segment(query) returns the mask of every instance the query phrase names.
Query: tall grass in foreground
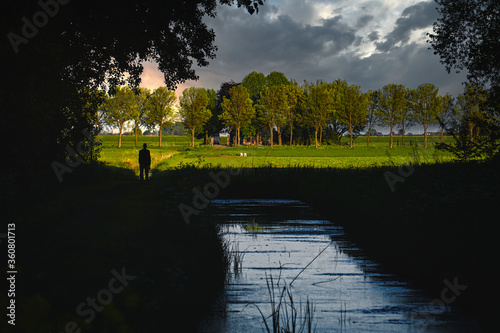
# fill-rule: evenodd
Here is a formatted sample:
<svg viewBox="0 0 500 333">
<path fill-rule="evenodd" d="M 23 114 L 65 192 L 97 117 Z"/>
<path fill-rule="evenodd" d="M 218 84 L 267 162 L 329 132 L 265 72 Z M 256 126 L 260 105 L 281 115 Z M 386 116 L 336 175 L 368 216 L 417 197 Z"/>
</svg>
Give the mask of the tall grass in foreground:
<svg viewBox="0 0 500 333">
<path fill-rule="evenodd" d="M 272 333 L 299 333 L 306 332 L 310 333 L 317 330 L 313 326 L 315 307 L 308 297 L 306 303 L 303 307 L 301 302 L 297 308 L 293 297 L 291 286 L 301 273 L 308 268 L 332 243 L 330 243 L 321 251 L 298 273 L 290 283 L 285 283 L 280 288 L 281 274 L 281 267 L 277 282 L 275 285 L 272 275 L 266 276 L 266 281 L 271 307 L 271 315 L 266 318 L 260 308 L 254 304 L 258 310 L 268 333 L 271 331 L 267 322 L 268 317 L 272 319 Z M 275 297 L 279 294 L 279 298 Z"/>
<path fill-rule="evenodd" d="M 272 274 L 266 276 L 266 281 L 271 307 L 271 315 L 266 317 L 260 308 L 256 304 L 252 304 L 257 308 L 261 316 L 267 332 L 270 333 L 298 333 L 307 332 L 309 333 L 317 331 L 313 327 L 315 306 L 307 299 L 306 303 L 303 307 L 301 302 L 297 307 L 292 293 L 291 284 L 285 283 L 280 287 L 281 275 L 281 270 L 275 285 Z M 272 318 L 272 330 L 267 320 Z"/>
<path fill-rule="evenodd" d="M 227 269 L 227 276 L 229 279 L 231 272 L 237 278 L 242 271 L 243 265 L 243 259 L 245 255 L 245 252 L 239 250 L 239 244 L 237 243 L 233 244 L 230 248 L 229 241 L 224 241 L 224 248 L 226 253 Z M 230 271 L 232 266 L 232 272 Z"/>
<path fill-rule="evenodd" d="M 254 302 L 246 305 L 254 305 L 260 313 L 267 332 L 270 333 L 307 333 L 315 332 L 314 317 L 315 307 L 308 297 L 305 304 L 301 302 L 297 305 L 294 299 L 292 291 L 292 285 L 299 275 L 327 249 L 332 244 L 330 243 L 307 264 L 295 277 L 289 284 L 284 281 L 281 285 L 281 275 L 282 271 L 280 266 L 280 273 L 276 282 L 274 280 L 272 274 L 266 276 L 266 282 L 272 314 L 266 317 L 261 309 Z M 226 283 L 229 283 L 230 276 L 232 272 L 236 278 L 241 272 L 243 261 L 246 251 L 240 251 L 238 243 L 231 245 L 231 241 L 224 239 L 223 245 L 227 267 Z M 219 228 L 219 237 L 223 238 L 223 233 Z M 268 322 L 268 318 L 272 320 L 272 329 Z M 231 273 L 231 266 L 234 269 Z"/>
</svg>

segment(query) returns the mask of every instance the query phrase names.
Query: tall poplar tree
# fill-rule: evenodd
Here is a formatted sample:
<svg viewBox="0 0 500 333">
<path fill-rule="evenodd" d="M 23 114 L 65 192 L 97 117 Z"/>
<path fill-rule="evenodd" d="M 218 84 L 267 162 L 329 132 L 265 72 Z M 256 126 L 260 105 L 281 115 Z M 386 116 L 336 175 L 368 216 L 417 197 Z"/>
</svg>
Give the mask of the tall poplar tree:
<svg viewBox="0 0 500 333">
<path fill-rule="evenodd" d="M 370 140 L 371 131 L 373 130 L 375 125 L 377 124 L 378 118 L 376 114 L 376 110 L 378 109 L 379 99 L 379 91 L 375 90 L 376 91 L 369 90 L 367 94 L 368 94 L 368 103 L 367 126 L 367 146 L 369 146 Z"/>
<path fill-rule="evenodd" d="M 457 114 L 460 116 L 462 125 L 464 125 L 468 130 L 467 136 L 471 143 L 474 143 L 474 140 L 478 138 L 480 133 L 480 127 L 484 122 L 487 117 L 485 112 L 488 96 L 488 92 L 484 89 L 474 84 L 467 84 L 464 89 L 464 93 L 459 95 L 455 106 Z"/>
<path fill-rule="evenodd" d="M 301 89 L 296 82 L 292 82 L 292 84 L 286 86 L 286 93 L 288 101 L 286 113 L 287 113 L 286 122 L 290 130 L 290 146 L 292 145 L 293 139 L 293 134 L 294 124 L 298 117 L 299 111 L 299 106 L 303 97 L 303 93 Z"/>
<path fill-rule="evenodd" d="M 360 91 L 360 87 L 356 85 L 349 86 L 346 81 L 339 81 L 337 85 L 336 102 L 335 113 L 338 120 L 342 123 L 348 126 L 350 135 L 350 148 L 353 148 L 353 137 L 354 127 L 362 125 L 366 122 L 368 111 L 368 102 L 367 95 Z"/>
<path fill-rule="evenodd" d="M 412 110 L 415 121 L 422 125 L 424 129 L 424 148 L 428 148 L 427 138 L 428 134 L 427 133 L 428 127 L 436 122 L 439 115 L 442 109 L 442 99 L 438 94 L 439 89 L 432 84 L 422 84 L 417 87 L 417 89 L 411 91 L 410 96 L 410 107 Z"/>
<path fill-rule="evenodd" d="M 200 128 L 208 121 L 212 114 L 210 110 L 206 109 L 209 101 L 206 89 L 191 87 L 184 90 L 181 97 L 179 99 L 180 108 L 179 112 L 184 126 L 190 130 L 191 134 L 191 146 L 194 147 L 195 134 L 196 128 Z"/>
<path fill-rule="evenodd" d="M 441 108 L 437 117 L 437 121 L 441 129 L 441 143 L 445 142 L 444 141 L 444 133 L 445 129 L 450 128 L 455 121 L 455 112 L 454 108 L 455 100 L 449 93 L 441 97 Z"/>
<path fill-rule="evenodd" d="M 377 111 L 377 115 L 379 118 L 381 124 L 390 127 L 390 148 L 393 148 L 393 130 L 401 122 L 401 114 L 407 107 L 407 101 L 406 97 L 407 91 L 403 85 L 389 84 L 383 87 L 379 92 L 379 107 Z"/>
<path fill-rule="evenodd" d="M 276 126 L 278 134 L 278 144 L 282 146 L 281 131 L 287 121 L 288 99 L 286 86 L 280 85 L 282 86 L 272 86 L 265 89 L 261 92 L 259 108 L 259 117 L 263 123 L 268 125 L 270 132 L 270 143 L 272 148 L 274 143 L 273 136 L 273 130 Z"/>
<path fill-rule="evenodd" d="M 223 97 L 223 101 L 221 105 L 224 112 L 219 117 L 224 123 L 227 126 L 235 129 L 237 137 L 235 145 L 240 146 L 240 132 L 242 127 L 250 122 L 255 115 L 255 111 L 252 100 L 250 99 L 248 91 L 243 85 L 238 85 L 231 88 L 229 91 L 230 98 Z"/>
<path fill-rule="evenodd" d="M 326 125 L 333 114 L 334 100 L 331 86 L 325 82 L 318 80 L 315 84 L 309 83 L 306 81 L 304 85 L 304 98 L 302 102 L 303 113 L 301 117 L 301 122 L 308 126 L 314 127 L 315 131 L 315 148 L 318 148 L 318 132 Z"/>
<path fill-rule="evenodd" d="M 132 90 L 128 87 L 118 87 L 120 86 L 114 88 L 113 95 L 108 97 L 103 105 L 105 114 L 104 119 L 108 125 L 115 127 L 119 130 L 118 148 L 121 148 L 121 145 L 123 130 L 125 123 L 133 118 L 133 114 L 135 106 L 135 98 Z"/>
<path fill-rule="evenodd" d="M 138 142 L 138 134 L 139 126 L 141 125 L 142 121 L 145 111 L 144 105 L 148 97 L 150 96 L 151 92 L 150 90 L 146 88 L 141 87 L 134 89 L 135 99 L 134 107 L 132 111 L 131 117 L 134 122 L 134 126 L 135 146 L 137 146 Z"/>
<path fill-rule="evenodd" d="M 208 99 L 207 109 L 211 112 L 211 117 L 202 125 L 205 138 L 204 141 L 205 144 L 210 144 L 210 138 L 209 140 L 210 135 L 219 134 L 222 127 L 218 118 L 217 97 L 217 92 L 213 89 L 205 89 Z"/>
<path fill-rule="evenodd" d="M 159 127 L 159 148 L 162 144 L 162 130 L 165 125 L 171 126 L 174 113 L 173 105 L 174 105 L 176 99 L 175 92 L 164 87 L 158 87 L 147 100 L 145 104 L 145 109 L 144 122 L 149 128 L 154 129 L 155 127 Z"/>
</svg>

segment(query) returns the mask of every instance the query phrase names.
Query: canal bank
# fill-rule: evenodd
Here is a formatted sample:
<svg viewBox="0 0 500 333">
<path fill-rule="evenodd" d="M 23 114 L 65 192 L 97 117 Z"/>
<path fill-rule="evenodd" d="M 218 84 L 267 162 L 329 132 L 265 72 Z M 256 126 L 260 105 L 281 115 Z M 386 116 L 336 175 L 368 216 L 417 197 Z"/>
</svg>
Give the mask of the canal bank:
<svg viewBox="0 0 500 333">
<path fill-rule="evenodd" d="M 493 331 L 496 327 L 495 316 L 499 309 L 498 303 L 499 291 L 489 282 L 497 269 L 497 261 L 494 257 L 496 240 L 495 225 L 496 207 L 500 201 L 499 194 L 500 181 L 495 163 L 444 163 L 415 168 L 415 172 L 403 184 L 398 184 L 395 192 L 391 191 L 384 176 L 387 171 L 397 173 L 399 167 L 346 170 L 334 169 L 282 168 L 265 168 L 244 170 L 221 195 L 225 198 L 270 198 L 299 199 L 306 202 L 324 217 L 334 221 L 343 227 L 349 239 L 355 241 L 370 257 L 375 259 L 388 271 L 428 292 L 438 303 L 448 282 L 468 288 L 455 298 L 447 305 L 464 308 L 467 312 L 478 317 L 485 332 Z"/>
<path fill-rule="evenodd" d="M 476 332 L 480 329 L 473 319 L 457 310 L 435 304 L 430 296 L 383 270 L 381 266 L 369 259 L 362 250 L 346 238 L 343 228 L 323 218 L 307 205 L 298 200 L 277 200 L 245 199 L 241 200 L 214 200 L 206 212 L 219 226 L 223 233 L 223 238 L 232 252 L 232 271 L 220 302 L 214 305 L 214 312 L 201 323 L 199 332 L 247 332 L 266 331 L 264 317 L 272 332 L 273 322 L 272 312 L 280 314 L 274 317 L 280 328 L 295 323 L 297 330 L 310 324 L 319 332 L 335 331 L 354 332 Z M 308 311 L 312 311 L 312 316 L 307 317 Z"/>
</svg>

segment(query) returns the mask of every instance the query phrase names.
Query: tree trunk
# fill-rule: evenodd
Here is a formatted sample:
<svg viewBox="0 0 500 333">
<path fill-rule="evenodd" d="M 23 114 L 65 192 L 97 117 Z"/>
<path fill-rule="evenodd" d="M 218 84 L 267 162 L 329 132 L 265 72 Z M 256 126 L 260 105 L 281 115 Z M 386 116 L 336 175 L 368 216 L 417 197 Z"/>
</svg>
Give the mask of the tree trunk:
<svg viewBox="0 0 500 333">
<path fill-rule="evenodd" d="M 393 126 L 391 126 L 390 129 L 390 148 L 393 148 Z"/>
<path fill-rule="evenodd" d="M 292 142 L 293 132 L 293 125 L 291 122 L 290 127 L 290 146 L 292 146 L 293 140 Z"/>
<path fill-rule="evenodd" d="M 441 143 L 445 142 L 444 141 L 444 128 L 442 128 L 441 133 Z"/>
<path fill-rule="evenodd" d="M 322 142 L 322 137 L 323 127 L 321 126 L 319 130 L 320 130 L 319 143 L 320 146 Z"/>
<path fill-rule="evenodd" d="M 191 128 L 192 141 L 191 145 L 194 149 L 195 130 L 195 128 Z"/>
<path fill-rule="evenodd" d="M 351 124 L 349 125 L 350 137 L 350 148 L 353 148 L 353 129 Z"/>
<path fill-rule="evenodd" d="M 315 147 L 317 150 L 318 146 L 318 130 L 320 129 L 316 128 L 315 129 Z"/>
<path fill-rule="evenodd" d="M 428 147 L 427 142 L 427 127 L 426 125 L 422 126 L 424 127 L 424 148 L 427 148 Z"/>
<path fill-rule="evenodd" d="M 119 124 L 119 137 L 118 148 L 121 148 L 122 134 L 123 124 Z"/>
<path fill-rule="evenodd" d="M 138 127 L 136 122 L 135 124 L 135 146 L 137 146 L 138 136 Z"/>
<path fill-rule="evenodd" d="M 270 131 L 270 145 L 272 149 L 273 147 L 273 130 L 272 125 L 269 125 Z"/>
<path fill-rule="evenodd" d="M 370 136 L 371 130 L 372 129 L 369 129 L 367 137 L 367 147 L 369 147 Z"/>
<path fill-rule="evenodd" d="M 280 127 L 277 127 L 278 135 L 278 145 L 281 146 L 282 146 L 281 130 Z"/>
<path fill-rule="evenodd" d="M 160 123 L 159 136 L 159 147 L 163 146 L 162 145 L 162 123 Z"/>
<path fill-rule="evenodd" d="M 404 127 L 402 127 L 402 146 L 404 146 L 404 137 L 405 131 Z"/>
<path fill-rule="evenodd" d="M 258 147 L 259 143 L 260 137 L 258 130 L 256 133 L 256 144 Z"/>
<path fill-rule="evenodd" d="M 240 127 L 238 127 L 237 130 L 236 142 L 236 146 L 238 146 L 239 148 L 240 142 Z"/>
</svg>

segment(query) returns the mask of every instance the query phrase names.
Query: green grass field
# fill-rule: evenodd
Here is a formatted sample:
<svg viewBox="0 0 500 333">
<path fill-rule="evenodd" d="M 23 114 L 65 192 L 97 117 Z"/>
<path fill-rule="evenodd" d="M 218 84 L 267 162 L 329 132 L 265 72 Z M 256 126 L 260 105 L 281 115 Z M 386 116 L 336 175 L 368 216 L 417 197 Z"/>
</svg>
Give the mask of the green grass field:
<svg viewBox="0 0 500 333">
<path fill-rule="evenodd" d="M 99 136 L 102 141 L 102 150 L 100 160 L 112 166 L 127 168 L 139 173 L 138 153 L 143 143 L 147 143 L 152 155 L 152 169 L 159 171 L 177 168 L 181 166 L 190 165 L 201 167 L 297 167 L 363 168 L 396 165 L 407 165 L 412 163 L 429 164 L 453 160 L 452 154 L 434 149 L 434 143 L 440 142 L 440 137 L 428 137 L 429 148 L 423 149 L 423 137 L 414 136 L 405 138 L 405 146 L 401 146 L 401 137 L 394 137 L 394 148 L 389 149 L 389 137 L 372 137 L 368 148 L 366 142 L 366 137 L 357 137 L 353 150 L 345 145 L 337 146 L 324 145 L 316 149 L 312 146 L 275 146 L 271 148 L 267 146 L 214 147 L 202 145 L 202 140 L 197 140 L 194 148 L 189 146 L 190 137 L 168 136 L 162 139 L 162 148 L 158 147 L 158 136 L 142 136 L 138 138 L 138 146 L 135 147 L 134 136 L 122 136 L 122 148 L 117 148 L 118 136 Z M 447 136 L 444 140 L 448 142 L 453 139 Z M 246 157 L 240 155 L 246 153 Z"/>
</svg>

